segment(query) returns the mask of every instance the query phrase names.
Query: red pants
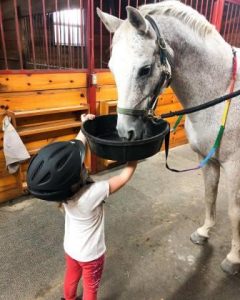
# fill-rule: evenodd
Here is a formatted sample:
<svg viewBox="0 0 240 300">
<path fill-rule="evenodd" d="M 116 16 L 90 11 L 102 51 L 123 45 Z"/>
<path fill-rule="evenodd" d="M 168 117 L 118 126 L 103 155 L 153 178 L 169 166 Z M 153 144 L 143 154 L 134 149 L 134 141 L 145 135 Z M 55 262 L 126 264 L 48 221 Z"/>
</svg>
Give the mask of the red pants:
<svg viewBox="0 0 240 300">
<path fill-rule="evenodd" d="M 65 300 L 76 300 L 76 294 L 79 281 L 83 276 L 83 300 L 97 300 L 97 292 L 100 282 L 104 264 L 104 255 L 97 259 L 89 262 L 80 262 L 75 260 L 66 254 L 65 256 L 66 260 L 66 267 L 64 283 L 64 292 Z"/>
</svg>

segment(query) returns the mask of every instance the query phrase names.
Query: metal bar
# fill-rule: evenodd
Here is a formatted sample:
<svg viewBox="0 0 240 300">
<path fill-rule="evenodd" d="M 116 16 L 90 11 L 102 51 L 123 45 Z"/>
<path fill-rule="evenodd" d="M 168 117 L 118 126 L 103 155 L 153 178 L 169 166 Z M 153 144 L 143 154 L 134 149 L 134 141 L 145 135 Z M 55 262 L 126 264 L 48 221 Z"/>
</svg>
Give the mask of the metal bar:
<svg viewBox="0 0 240 300">
<path fill-rule="evenodd" d="M 231 3 L 230 6 L 230 14 L 229 23 L 227 35 L 229 35 L 230 34 L 231 36 L 231 29 L 232 25 L 233 19 L 232 20 L 233 14 L 234 4 Z M 229 41 L 230 43 L 230 40 Z"/>
<path fill-rule="evenodd" d="M 240 6 L 237 6 L 238 14 L 236 18 L 237 21 L 238 19 L 238 22 L 236 22 L 236 28 L 235 33 L 236 31 L 235 37 L 233 43 L 233 45 L 236 45 L 237 41 L 237 38 L 238 26 L 240 30 Z"/>
<path fill-rule="evenodd" d="M 91 50 L 92 54 L 91 57 L 91 61 L 92 69 L 94 69 L 95 65 L 95 59 L 94 42 L 94 28 L 95 24 L 94 19 L 94 0 L 91 0 L 91 27 L 90 26 L 91 30 Z"/>
<path fill-rule="evenodd" d="M 77 27 L 78 19 L 76 18 L 76 25 L 73 25 L 72 23 L 72 33 L 71 37 L 72 45 L 71 50 L 72 48 L 72 59 L 71 57 L 72 63 L 72 68 L 76 67 L 75 66 L 74 56 L 75 52 L 74 54 L 75 50 L 75 42 L 76 44 L 75 35 L 75 27 L 77 30 Z M 74 11 L 75 17 L 78 16 L 75 13 L 75 9 Z"/>
<path fill-rule="evenodd" d="M 38 28 L 37 32 L 40 32 L 39 43 L 40 47 L 39 56 L 39 60 L 42 64 L 44 61 L 44 45 L 43 47 L 44 42 L 43 25 L 43 19 L 40 14 L 38 17 L 39 20 L 38 24 Z"/>
<path fill-rule="evenodd" d="M 17 40 L 17 44 L 18 52 L 19 56 L 20 68 L 23 69 L 23 64 L 22 51 L 21 44 L 20 33 L 19 24 L 17 8 L 17 0 L 13 0 L 14 7 L 15 23 L 16 34 Z"/>
<path fill-rule="evenodd" d="M 122 4 L 121 0 L 119 0 L 119 6 L 118 17 L 121 18 L 121 10 Z"/>
<path fill-rule="evenodd" d="M 28 8 L 29 14 L 30 30 L 31 43 L 32 49 L 32 53 L 34 69 L 36 69 L 36 58 L 35 51 L 34 34 L 33 24 L 32 11 L 32 4 L 31 0 L 28 0 Z"/>
<path fill-rule="evenodd" d="M 227 0 L 227 2 L 232 3 L 238 5 L 240 5 L 240 0 Z"/>
<path fill-rule="evenodd" d="M 51 40 L 52 41 L 51 33 L 51 29 L 50 25 L 51 27 L 50 20 L 50 14 L 47 14 L 47 20 L 46 18 L 47 22 L 48 36 L 49 55 L 49 66 L 53 65 L 52 58 L 53 54 L 52 56 L 53 53 L 52 52 Z"/>
<path fill-rule="evenodd" d="M 1 2 L 0 0 L 0 29 L 1 37 L 2 45 L 4 60 L 5 65 L 5 69 L 8 69 L 8 63 L 7 54 L 6 47 L 5 38 L 3 24 L 3 14 Z"/>
<path fill-rule="evenodd" d="M 62 32 L 63 26 L 59 26 L 59 40 L 60 56 L 60 65 L 59 65 L 61 69 L 63 67 L 64 55 L 63 41 L 62 36 Z M 61 14 L 59 10 L 58 13 L 58 15 L 59 25 L 61 21 Z"/>
<path fill-rule="evenodd" d="M 110 54 L 111 56 L 111 50 L 112 50 L 110 46 L 111 46 L 112 42 L 112 34 L 113 33 L 109 32 L 109 42 Z M 110 15 L 112 15 L 112 10 L 111 6 L 109 11 Z"/>
<path fill-rule="evenodd" d="M 56 24 L 54 24 L 55 28 L 55 32 L 54 30 L 56 36 L 57 48 L 57 63 L 60 69 L 61 62 L 60 57 L 61 59 L 60 47 L 60 43 L 59 45 L 60 39 L 60 35 L 59 37 L 60 32 L 59 25 L 60 20 L 59 19 L 58 4 L 58 0 L 55 0 L 55 12 L 56 20 Z"/>
<path fill-rule="evenodd" d="M 213 6 L 214 0 L 211 0 L 210 14 L 209 19 L 211 22 L 213 15 Z"/>
<path fill-rule="evenodd" d="M 196 0 L 196 5 L 195 9 L 199 11 L 198 8 L 198 0 Z"/>
<path fill-rule="evenodd" d="M 208 12 L 209 0 L 206 1 L 206 5 L 205 14 L 206 18 L 208 18 Z"/>
<path fill-rule="evenodd" d="M 26 42 L 25 40 L 24 46 L 24 50 L 25 64 L 25 68 L 27 68 L 27 64 L 29 63 L 30 64 L 34 64 L 31 61 L 31 50 L 30 52 L 29 46 L 30 46 L 28 41 Z M 25 17 L 23 17 L 21 21 L 21 27 L 24 33 L 25 32 L 26 32 L 26 36 L 27 36 L 31 35 L 28 33 L 30 33 L 29 22 L 28 23 L 29 18 Z"/>
<path fill-rule="evenodd" d="M 225 38 L 228 25 L 226 22 L 229 18 L 229 11 L 230 5 L 231 4 L 227 3 L 227 10 L 225 22 L 224 26 L 223 37 Z"/>
<path fill-rule="evenodd" d="M 79 23 L 77 29 L 77 49 L 76 47 L 77 53 L 76 52 L 77 57 L 77 61 L 76 65 L 79 70 L 80 66 L 80 58 L 81 44 L 80 40 L 81 32 L 81 5 L 79 2 Z"/>
<path fill-rule="evenodd" d="M 80 23 L 81 21 L 80 25 L 81 41 L 80 46 L 81 44 L 81 63 L 83 69 L 84 67 L 84 42 L 85 44 L 84 34 L 85 19 L 87 19 L 84 16 L 83 4 L 82 0 L 80 0 L 80 17 L 81 15 Z"/>
<path fill-rule="evenodd" d="M 48 37 L 47 30 L 46 15 L 45 0 L 42 0 L 43 16 L 43 20 L 44 34 L 45 48 L 46 60 L 47 64 L 49 64 L 49 60 L 48 45 Z"/>
<path fill-rule="evenodd" d="M 71 47 L 71 41 L 70 26 L 70 19 L 69 15 L 70 7 L 70 0 L 67 0 L 67 7 L 68 11 L 67 18 L 67 26 L 68 40 L 67 38 L 68 42 L 68 66 L 70 69 L 71 65 L 71 58 L 72 54 Z"/>
<path fill-rule="evenodd" d="M 103 59 L 103 37 L 102 39 L 103 35 L 103 25 L 101 21 L 100 24 L 100 67 L 101 69 L 103 67 L 102 63 Z M 103 5 L 102 0 L 100 0 L 100 9 L 102 10 Z"/>
<path fill-rule="evenodd" d="M 203 0 L 201 0 L 201 2 L 200 13 L 203 14 Z"/>
<path fill-rule="evenodd" d="M 232 44 L 232 38 L 234 30 L 234 25 L 236 14 L 236 10 L 235 8 L 234 10 L 235 6 L 236 5 L 232 4 L 232 11 L 231 16 L 230 18 L 231 22 L 230 26 L 231 24 L 229 31 L 230 29 L 229 43 Z"/>
</svg>

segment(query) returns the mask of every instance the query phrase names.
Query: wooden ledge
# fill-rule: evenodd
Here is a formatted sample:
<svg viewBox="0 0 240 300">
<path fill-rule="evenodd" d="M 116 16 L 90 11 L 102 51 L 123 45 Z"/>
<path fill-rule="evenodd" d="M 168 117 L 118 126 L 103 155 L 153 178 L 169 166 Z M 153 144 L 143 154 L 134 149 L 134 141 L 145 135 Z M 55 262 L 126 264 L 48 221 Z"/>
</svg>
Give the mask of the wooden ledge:
<svg viewBox="0 0 240 300">
<path fill-rule="evenodd" d="M 73 121 L 68 123 L 64 122 L 64 123 L 62 122 L 50 124 L 37 125 L 24 128 L 19 127 L 17 131 L 18 131 L 19 135 L 22 137 L 35 134 L 49 132 L 66 129 L 73 128 L 80 128 L 82 123 L 79 121 Z"/>
<path fill-rule="evenodd" d="M 67 112 L 82 111 L 90 109 L 88 105 L 79 105 L 77 106 L 59 107 L 55 108 L 39 109 L 33 110 L 19 111 L 15 111 L 14 114 L 16 118 L 30 117 L 35 116 L 41 115 L 54 114 Z"/>
</svg>

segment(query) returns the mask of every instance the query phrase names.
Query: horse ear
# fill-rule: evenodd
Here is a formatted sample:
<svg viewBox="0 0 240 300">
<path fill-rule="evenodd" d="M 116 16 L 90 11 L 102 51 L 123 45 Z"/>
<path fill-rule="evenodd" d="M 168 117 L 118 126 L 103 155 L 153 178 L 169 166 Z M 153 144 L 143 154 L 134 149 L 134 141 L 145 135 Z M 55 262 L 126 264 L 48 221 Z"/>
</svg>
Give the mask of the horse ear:
<svg viewBox="0 0 240 300">
<path fill-rule="evenodd" d="M 137 9 L 133 7 L 129 6 L 126 7 L 127 13 L 127 17 L 132 26 L 134 27 L 143 34 L 147 33 L 148 29 L 148 27 L 145 19 Z"/>
<path fill-rule="evenodd" d="M 120 19 L 107 13 L 102 12 L 98 7 L 97 9 L 97 13 L 101 20 L 102 21 L 109 32 L 114 33 L 122 23 L 124 21 Z"/>
</svg>

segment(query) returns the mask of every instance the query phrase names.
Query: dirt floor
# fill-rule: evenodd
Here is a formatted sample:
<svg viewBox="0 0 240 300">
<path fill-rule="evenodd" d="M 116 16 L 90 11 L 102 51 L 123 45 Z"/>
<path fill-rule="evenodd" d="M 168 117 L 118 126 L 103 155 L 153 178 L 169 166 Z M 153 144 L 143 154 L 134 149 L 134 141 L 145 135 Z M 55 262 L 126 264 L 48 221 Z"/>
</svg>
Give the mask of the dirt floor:
<svg viewBox="0 0 240 300">
<path fill-rule="evenodd" d="M 202 223 L 204 215 L 203 192 L 203 183 L 201 171 L 182 174 L 172 173 L 165 169 L 164 153 L 160 153 L 140 163 L 134 177 L 129 184 L 106 201 L 106 237 L 107 247 L 106 264 L 99 295 L 99 300 L 235 300 L 240 299 L 240 275 L 233 277 L 227 275 L 221 271 L 220 264 L 230 249 L 231 232 L 227 212 L 227 200 L 223 177 L 220 185 L 217 209 L 217 225 L 213 232 L 210 240 L 205 247 L 193 245 L 189 239 L 190 234 Z M 64 217 L 55 204 L 47 203 L 30 197 L 26 197 L 0 206 L 0 299 L 9 300 L 31 300 L 35 299 L 54 300 L 59 300 L 62 295 L 64 267 L 64 255 L 62 246 L 64 223 Z M 169 164 L 177 168 L 196 166 L 196 156 L 188 146 L 182 146 L 170 151 Z M 120 171 L 116 169 L 93 176 L 95 180 L 104 179 Z"/>
</svg>

